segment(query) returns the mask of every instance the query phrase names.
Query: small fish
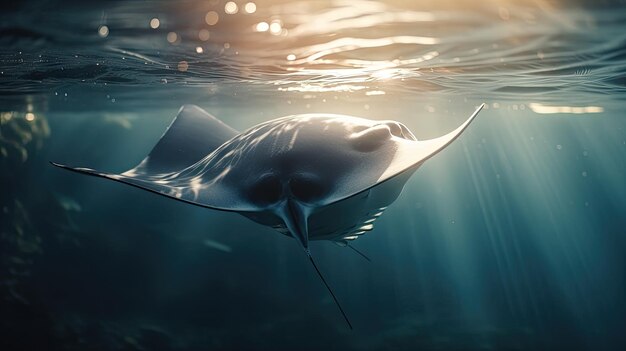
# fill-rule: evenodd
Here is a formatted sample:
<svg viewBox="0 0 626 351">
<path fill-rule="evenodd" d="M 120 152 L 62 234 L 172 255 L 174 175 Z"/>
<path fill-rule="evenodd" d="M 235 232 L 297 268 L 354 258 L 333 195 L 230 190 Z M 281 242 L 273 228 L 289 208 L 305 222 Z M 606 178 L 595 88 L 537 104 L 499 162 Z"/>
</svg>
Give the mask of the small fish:
<svg viewBox="0 0 626 351">
<path fill-rule="evenodd" d="M 231 247 L 213 240 L 209 239 L 205 239 L 202 243 L 206 246 L 223 252 L 229 253 L 233 252 Z"/>
</svg>

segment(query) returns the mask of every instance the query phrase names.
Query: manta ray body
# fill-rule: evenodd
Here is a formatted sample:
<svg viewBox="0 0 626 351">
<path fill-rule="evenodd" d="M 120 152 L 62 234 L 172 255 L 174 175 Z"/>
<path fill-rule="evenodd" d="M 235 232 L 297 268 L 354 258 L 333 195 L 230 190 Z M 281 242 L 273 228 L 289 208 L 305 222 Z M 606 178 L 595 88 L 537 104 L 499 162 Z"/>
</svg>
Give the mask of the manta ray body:
<svg viewBox="0 0 626 351">
<path fill-rule="evenodd" d="M 461 125 L 452 132 L 434 139 L 418 141 L 408 128 L 399 122 L 375 120 L 332 114 L 308 114 L 287 116 L 262 123 L 240 133 L 195 105 L 185 105 L 147 157 L 135 167 L 120 174 L 106 173 L 86 168 L 78 168 L 52 163 L 56 166 L 80 173 L 101 177 L 124 183 L 184 202 L 212 209 L 236 212 L 260 224 L 268 226 L 285 235 L 293 237 L 305 251 L 312 264 L 334 299 L 350 327 L 350 323 L 332 291 L 315 264 L 309 249 L 309 240 L 328 240 L 342 246 L 350 246 L 349 242 L 372 230 L 374 222 L 399 195 L 406 181 L 421 164 L 451 143 L 462 133 L 482 109 L 482 105 Z"/>
</svg>

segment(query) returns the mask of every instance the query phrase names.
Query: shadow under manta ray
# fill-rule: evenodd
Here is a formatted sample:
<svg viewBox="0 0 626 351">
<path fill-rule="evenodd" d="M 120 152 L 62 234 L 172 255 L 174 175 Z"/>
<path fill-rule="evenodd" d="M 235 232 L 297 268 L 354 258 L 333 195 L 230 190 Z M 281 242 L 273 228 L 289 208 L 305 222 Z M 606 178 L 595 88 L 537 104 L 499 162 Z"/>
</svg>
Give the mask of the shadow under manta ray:
<svg viewBox="0 0 626 351">
<path fill-rule="evenodd" d="M 421 164 L 451 143 L 472 121 L 485 104 L 483 104 L 459 127 L 445 136 L 419 142 L 403 124 L 393 121 L 377 121 L 354 117 L 328 114 L 308 114 L 287 116 L 262 123 L 240 133 L 198 107 L 191 105 L 185 105 L 147 157 L 138 166 L 120 174 L 105 173 L 86 168 L 75 168 L 55 163 L 51 164 L 68 170 L 118 181 L 184 202 L 212 209 L 237 212 L 260 224 L 271 227 L 283 234 L 294 238 L 305 251 L 320 278 L 330 293 L 350 328 L 351 324 L 337 299 L 313 260 L 308 244 L 309 240 L 330 240 L 342 246 L 373 229 L 373 223 L 399 195 L 406 181 Z"/>
</svg>

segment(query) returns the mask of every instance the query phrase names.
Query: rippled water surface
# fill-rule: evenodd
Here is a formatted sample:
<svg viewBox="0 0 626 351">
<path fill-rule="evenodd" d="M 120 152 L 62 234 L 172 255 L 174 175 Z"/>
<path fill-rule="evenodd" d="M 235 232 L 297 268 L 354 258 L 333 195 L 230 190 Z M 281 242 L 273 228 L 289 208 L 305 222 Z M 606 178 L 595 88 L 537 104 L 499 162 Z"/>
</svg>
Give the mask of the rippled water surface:
<svg viewBox="0 0 626 351">
<path fill-rule="evenodd" d="M 622 1 L 284 1 L 92 1 L 32 0 L 0 4 L 0 328 L 2 349 L 116 350 L 349 349 L 369 350 L 560 349 L 618 350 L 626 346 L 626 55 L 626 4 Z M 467 131 L 446 150 L 424 164 L 409 181 L 399 199 L 377 220 L 375 230 L 353 243 L 373 260 L 369 262 L 347 249 L 323 242 L 312 245 L 320 265 L 355 326 L 350 332 L 295 241 L 233 214 L 214 212 L 165 199 L 132 188 L 57 170 L 48 165 L 48 160 L 116 172 L 131 168 L 149 152 L 182 104 L 197 104 L 240 131 L 279 116 L 303 113 L 336 113 L 402 122 L 420 139 L 436 137 L 456 127 L 483 101 L 487 107 Z"/>
</svg>

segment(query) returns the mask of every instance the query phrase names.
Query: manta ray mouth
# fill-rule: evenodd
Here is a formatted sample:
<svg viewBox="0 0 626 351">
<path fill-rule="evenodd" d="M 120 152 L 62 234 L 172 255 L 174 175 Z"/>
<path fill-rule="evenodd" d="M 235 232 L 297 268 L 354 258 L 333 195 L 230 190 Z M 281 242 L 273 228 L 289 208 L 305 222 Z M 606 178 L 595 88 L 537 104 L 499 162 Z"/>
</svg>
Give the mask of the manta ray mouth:
<svg viewBox="0 0 626 351">
<path fill-rule="evenodd" d="M 277 214 L 284 222 L 292 237 L 297 240 L 304 250 L 309 254 L 308 243 L 308 218 L 311 212 L 310 208 L 289 197 L 279 209 Z"/>
</svg>

